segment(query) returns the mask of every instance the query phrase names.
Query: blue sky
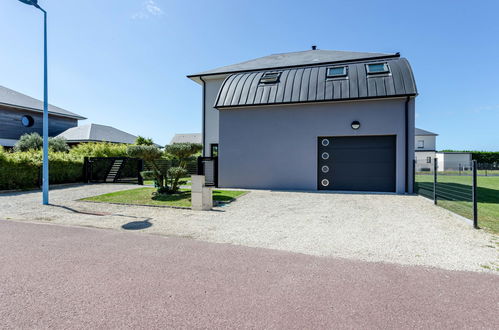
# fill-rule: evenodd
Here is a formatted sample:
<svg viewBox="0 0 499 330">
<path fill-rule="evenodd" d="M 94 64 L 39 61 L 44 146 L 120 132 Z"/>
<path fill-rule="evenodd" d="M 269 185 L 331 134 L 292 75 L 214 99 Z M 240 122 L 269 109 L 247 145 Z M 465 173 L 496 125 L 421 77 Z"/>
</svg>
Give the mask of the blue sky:
<svg viewBox="0 0 499 330">
<path fill-rule="evenodd" d="M 175 133 L 199 132 L 201 128 L 201 87 L 185 77 L 186 75 L 275 53 L 306 50 L 314 43 L 321 49 L 375 52 L 399 52 L 410 61 L 415 73 L 418 90 L 416 122 L 418 127 L 439 133 L 438 148 L 492 150 L 499 151 L 499 25 L 497 21 L 499 1 L 355 1 L 290 1 L 255 0 L 247 1 L 94 0 L 74 1 L 38 0 L 49 11 L 49 55 L 50 103 L 88 117 L 90 122 L 111 125 L 131 133 L 151 137 L 158 143 L 166 144 Z M 42 16 L 34 9 L 15 0 L 0 0 L 0 84 L 38 98 L 42 98 Z"/>
</svg>

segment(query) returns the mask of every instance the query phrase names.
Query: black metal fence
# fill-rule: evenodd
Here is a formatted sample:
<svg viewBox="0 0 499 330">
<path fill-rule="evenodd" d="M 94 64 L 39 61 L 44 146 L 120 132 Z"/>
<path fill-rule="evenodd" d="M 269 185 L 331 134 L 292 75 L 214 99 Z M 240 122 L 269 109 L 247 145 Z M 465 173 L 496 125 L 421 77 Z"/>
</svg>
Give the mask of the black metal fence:
<svg viewBox="0 0 499 330">
<path fill-rule="evenodd" d="M 85 157 L 84 162 L 84 181 L 88 183 L 133 183 L 142 185 L 143 181 L 140 172 L 143 171 L 143 162 L 141 159 L 122 157 Z"/>
<path fill-rule="evenodd" d="M 438 159 L 432 159 L 432 167 L 428 169 L 427 165 L 418 164 L 418 160 L 415 161 L 415 165 L 414 188 L 416 193 L 422 196 L 433 200 L 435 204 L 443 207 L 472 220 L 475 228 L 478 228 L 477 185 L 478 166 L 477 161 L 461 164 L 455 168 L 446 169 L 438 167 Z"/>
<path fill-rule="evenodd" d="M 218 187 L 218 157 L 198 157 L 197 168 L 198 170 L 197 175 L 205 175 L 205 184 L 208 186 L 213 186 Z"/>
<path fill-rule="evenodd" d="M 179 166 L 179 161 L 177 160 L 160 159 L 160 160 L 155 161 L 159 168 L 162 173 L 167 173 L 168 168 Z M 189 175 L 197 174 L 198 170 L 197 169 L 197 163 L 196 158 L 192 160 L 187 162 L 187 170 Z M 147 171 L 151 171 L 153 170 L 153 166 L 148 162 L 144 162 L 144 170 Z"/>
</svg>

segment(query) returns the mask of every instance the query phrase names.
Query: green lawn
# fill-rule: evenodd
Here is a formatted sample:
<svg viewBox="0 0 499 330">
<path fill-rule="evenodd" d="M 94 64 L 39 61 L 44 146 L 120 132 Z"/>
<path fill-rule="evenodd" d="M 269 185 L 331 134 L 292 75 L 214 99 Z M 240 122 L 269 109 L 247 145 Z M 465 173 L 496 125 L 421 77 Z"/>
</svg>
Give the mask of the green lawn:
<svg viewBox="0 0 499 330">
<path fill-rule="evenodd" d="M 478 206 L 478 222 L 480 227 L 488 229 L 499 234 L 499 176 L 478 176 L 477 180 L 478 184 L 477 188 Z M 447 175 L 439 175 L 438 180 L 441 190 L 447 193 L 452 192 L 448 196 L 453 198 L 443 198 L 438 200 L 439 205 L 468 218 L 472 219 L 471 187 L 472 181 L 472 176 Z M 431 198 L 433 177 L 432 175 L 416 175 L 416 184 L 420 187 L 429 187 L 426 191 Z"/>
<path fill-rule="evenodd" d="M 130 204 L 143 205 L 166 206 L 191 207 L 191 194 L 190 190 L 182 190 L 179 194 L 154 196 L 153 193 L 156 189 L 151 187 L 145 187 L 100 195 L 81 199 L 84 201 Z M 228 202 L 246 193 L 246 191 L 213 190 L 213 201 Z"/>
</svg>

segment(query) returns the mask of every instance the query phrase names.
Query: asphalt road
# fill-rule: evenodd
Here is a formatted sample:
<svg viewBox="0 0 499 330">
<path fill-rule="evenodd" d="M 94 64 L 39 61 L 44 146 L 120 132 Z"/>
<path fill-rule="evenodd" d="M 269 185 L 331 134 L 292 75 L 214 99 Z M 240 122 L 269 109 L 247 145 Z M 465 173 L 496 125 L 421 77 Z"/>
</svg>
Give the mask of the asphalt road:
<svg viewBox="0 0 499 330">
<path fill-rule="evenodd" d="M 421 267 L 317 257 L 280 251 L 202 242 L 194 240 L 108 230 L 6 221 L 0 221 L 0 328 L 102 328 L 279 328 L 283 329 L 352 328 L 491 328 L 499 329 L 499 275 L 441 270 Z"/>
</svg>

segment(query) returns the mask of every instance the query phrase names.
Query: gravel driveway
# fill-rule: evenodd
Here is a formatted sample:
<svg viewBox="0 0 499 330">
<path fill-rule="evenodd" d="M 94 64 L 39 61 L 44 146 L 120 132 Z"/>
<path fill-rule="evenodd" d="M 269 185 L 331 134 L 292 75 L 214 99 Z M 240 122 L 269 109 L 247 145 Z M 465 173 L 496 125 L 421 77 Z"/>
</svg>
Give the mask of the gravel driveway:
<svg viewBox="0 0 499 330">
<path fill-rule="evenodd" d="M 150 233 L 191 238 L 204 241 L 276 249 L 320 256 L 332 256 L 369 261 L 430 266 L 456 270 L 489 271 L 498 274 L 499 262 L 499 238 L 482 230 L 474 230 L 460 218 L 420 197 L 414 196 L 371 194 L 344 194 L 305 192 L 252 191 L 230 205 L 207 212 L 176 209 L 117 205 L 81 202 L 76 199 L 108 192 L 138 187 L 131 185 L 110 185 L 103 184 L 61 188 L 51 192 L 51 206 L 40 206 L 40 192 L 5 194 L 0 194 L 0 218 L 33 221 L 43 221 L 62 224 L 119 229 L 125 224 L 136 223 L 150 225 L 141 231 Z"/>
</svg>

